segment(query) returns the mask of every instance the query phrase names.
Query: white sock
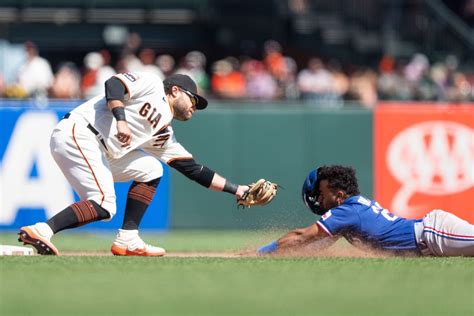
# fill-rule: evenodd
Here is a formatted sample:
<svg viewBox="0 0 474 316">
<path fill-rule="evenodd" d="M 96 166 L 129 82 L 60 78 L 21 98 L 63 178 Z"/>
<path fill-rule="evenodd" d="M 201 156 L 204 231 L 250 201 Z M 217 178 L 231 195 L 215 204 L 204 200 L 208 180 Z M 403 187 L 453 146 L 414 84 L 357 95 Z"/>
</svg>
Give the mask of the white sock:
<svg viewBox="0 0 474 316">
<path fill-rule="evenodd" d="M 117 231 L 119 231 L 117 235 L 117 239 L 124 240 L 130 240 L 138 236 L 138 230 L 128 230 L 120 229 Z"/>
</svg>

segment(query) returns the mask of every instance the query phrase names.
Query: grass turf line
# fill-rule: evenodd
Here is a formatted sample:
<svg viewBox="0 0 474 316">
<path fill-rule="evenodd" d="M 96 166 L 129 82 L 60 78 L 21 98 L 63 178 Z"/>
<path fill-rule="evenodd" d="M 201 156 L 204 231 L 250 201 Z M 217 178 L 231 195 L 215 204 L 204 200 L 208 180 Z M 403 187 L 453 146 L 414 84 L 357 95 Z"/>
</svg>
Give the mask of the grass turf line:
<svg viewBox="0 0 474 316">
<path fill-rule="evenodd" d="M 467 258 L 194 258 L 167 258 L 87 257 L 0 257 L 0 315 L 229 315 L 458 315 L 474 315 L 474 260 Z M 243 248 L 255 248 L 279 236 L 282 232 L 241 231 L 237 232 L 207 231 L 173 231 L 159 234 L 143 233 L 144 240 L 151 243 L 157 242 L 171 251 L 237 251 Z M 55 237 L 55 243 L 62 251 L 107 251 L 115 234 L 65 233 Z M 15 244 L 17 236 L 13 233 L 0 234 L 0 244 Z"/>
<path fill-rule="evenodd" d="M 472 315 L 474 308 L 472 297 L 474 262 L 467 258 L 291 258 L 165 258 L 97 257 L 2 257 L 1 262 L 0 315 L 220 315 Z"/>
</svg>

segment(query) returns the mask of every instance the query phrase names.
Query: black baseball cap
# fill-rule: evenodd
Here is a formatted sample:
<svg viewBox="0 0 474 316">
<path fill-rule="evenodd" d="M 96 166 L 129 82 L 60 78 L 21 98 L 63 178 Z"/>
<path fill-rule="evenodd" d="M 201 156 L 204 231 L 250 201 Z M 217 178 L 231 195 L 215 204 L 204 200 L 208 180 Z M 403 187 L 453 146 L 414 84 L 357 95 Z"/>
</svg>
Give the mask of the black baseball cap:
<svg viewBox="0 0 474 316">
<path fill-rule="evenodd" d="M 208 106 L 208 101 L 203 97 L 197 94 L 197 87 L 195 83 L 188 75 L 180 74 L 173 74 L 166 78 L 163 82 L 165 87 L 177 86 L 193 95 L 198 101 L 195 107 L 200 110 L 204 109 Z"/>
</svg>

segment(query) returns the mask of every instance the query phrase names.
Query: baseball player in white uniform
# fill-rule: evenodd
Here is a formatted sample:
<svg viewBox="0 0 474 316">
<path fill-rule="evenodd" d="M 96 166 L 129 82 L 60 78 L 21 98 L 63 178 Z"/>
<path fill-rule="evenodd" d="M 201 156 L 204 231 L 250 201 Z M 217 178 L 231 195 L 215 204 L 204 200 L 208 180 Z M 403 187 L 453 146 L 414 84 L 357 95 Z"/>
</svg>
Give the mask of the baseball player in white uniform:
<svg viewBox="0 0 474 316">
<path fill-rule="evenodd" d="M 198 94 L 196 84 L 189 76 L 177 74 L 170 76 L 162 82 L 158 76 L 148 73 L 128 73 L 114 75 L 105 83 L 105 95 L 99 95 L 82 104 L 66 115 L 58 124 L 52 133 L 50 145 L 52 155 L 66 177 L 79 196 L 80 201 L 69 206 L 45 222 L 41 222 L 20 228 L 19 241 L 32 245 L 41 255 L 59 255 L 58 251 L 51 241 L 51 237 L 60 231 L 100 220 L 109 220 L 116 214 L 116 197 L 114 189 L 114 182 L 133 181 L 128 193 L 123 225 L 112 245 L 111 251 L 114 255 L 165 256 L 165 249 L 146 244 L 139 236 L 138 229 L 141 220 L 153 197 L 163 172 L 160 160 L 179 171 L 189 178 L 210 189 L 228 192 L 240 198 L 249 187 L 232 183 L 210 169 L 195 162 L 192 155 L 181 145 L 177 142 L 170 125 L 173 119 L 185 121 L 191 118 L 196 110 L 206 108 L 208 101 Z"/>
</svg>

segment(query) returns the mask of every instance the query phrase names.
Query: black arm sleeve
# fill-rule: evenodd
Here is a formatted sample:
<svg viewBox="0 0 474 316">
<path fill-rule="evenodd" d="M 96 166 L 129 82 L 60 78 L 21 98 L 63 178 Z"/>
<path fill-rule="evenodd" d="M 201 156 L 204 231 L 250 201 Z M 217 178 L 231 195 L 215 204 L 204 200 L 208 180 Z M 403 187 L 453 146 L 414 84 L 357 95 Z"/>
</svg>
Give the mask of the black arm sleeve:
<svg viewBox="0 0 474 316">
<path fill-rule="evenodd" d="M 194 159 L 188 159 L 184 160 L 178 160 L 172 161 L 169 165 L 184 175 L 188 178 L 195 181 L 205 187 L 209 188 L 212 182 L 215 172 L 204 166 L 196 163 Z"/>
<path fill-rule="evenodd" d="M 126 88 L 123 84 L 119 79 L 115 77 L 112 77 L 106 81 L 105 84 L 105 91 L 106 99 L 107 101 L 114 100 L 119 100 L 123 101 L 126 93 Z"/>
</svg>

